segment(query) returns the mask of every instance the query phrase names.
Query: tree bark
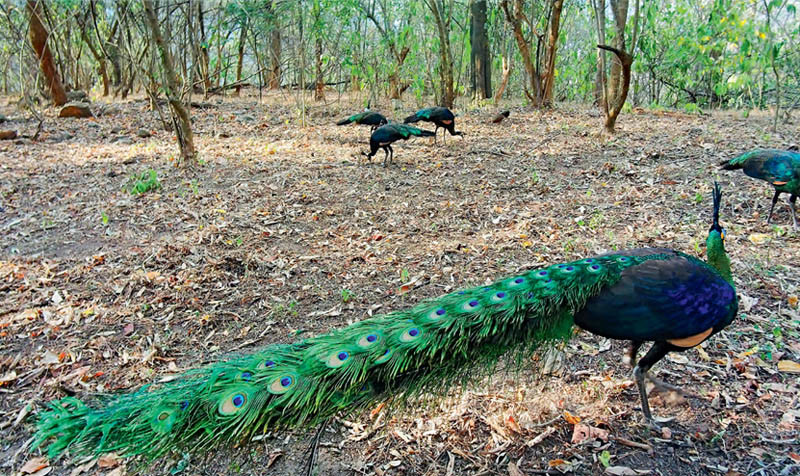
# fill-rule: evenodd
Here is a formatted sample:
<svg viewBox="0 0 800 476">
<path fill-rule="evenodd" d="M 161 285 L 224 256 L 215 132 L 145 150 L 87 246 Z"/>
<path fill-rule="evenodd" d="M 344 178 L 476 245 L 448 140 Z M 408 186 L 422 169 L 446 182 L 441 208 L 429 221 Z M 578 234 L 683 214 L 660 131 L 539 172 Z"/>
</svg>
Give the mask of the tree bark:
<svg viewBox="0 0 800 476">
<path fill-rule="evenodd" d="M 204 88 L 206 98 L 207 96 L 207 92 L 211 87 L 210 73 L 209 69 L 210 61 L 206 37 L 204 15 L 203 4 L 203 0 L 198 0 L 198 17 L 200 36 L 200 43 L 201 63 L 199 66 L 200 72 Z"/>
<path fill-rule="evenodd" d="M 172 58 L 165 42 L 162 36 L 152 0 L 143 0 L 145 16 L 161 60 L 164 80 L 162 84 L 172 113 L 173 125 L 178 141 L 183 165 L 195 164 L 197 160 L 197 153 L 193 141 L 193 135 L 188 110 L 182 102 L 179 93 L 180 87 L 176 76 Z"/>
<path fill-rule="evenodd" d="M 245 46 L 246 42 L 247 28 L 247 20 L 243 18 L 241 26 L 237 55 L 236 82 L 240 82 L 242 78 L 243 60 Z M 241 86 L 236 86 L 234 93 L 234 95 L 238 97 L 240 94 Z"/>
<path fill-rule="evenodd" d="M 487 30 L 486 31 L 487 9 L 487 4 L 486 0 L 472 0 L 470 4 L 471 18 L 471 29 L 470 34 L 471 38 L 472 88 L 475 94 L 478 99 L 486 99 L 492 97 L 491 86 L 491 63 Z"/>
<path fill-rule="evenodd" d="M 389 88 L 389 95 L 390 99 L 400 99 L 403 93 L 411 84 L 407 81 L 402 81 L 400 77 L 400 71 L 410 50 L 409 46 L 405 45 L 400 49 L 398 49 L 396 38 L 387 32 L 374 15 L 372 10 L 366 8 L 363 4 L 359 3 L 360 8 L 366 16 L 375 26 L 384 40 L 389 46 L 391 52 L 395 59 L 395 64 L 393 70 L 388 74 Z M 405 37 L 401 38 L 405 42 Z"/>
<path fill-rule="evenodd" d="M 563 0 L 553 0 L 552 5 L 548 33 L 548 40 L 543 71 L 541 74 L 541 83 L 542 87 L 541 98 L 541 104 L 551 108 L 553 104 L 553 91 L 555 79 L 555 63 L 556 59 L 560 24 L 560 19 L 563 6 Z"/>
<path fill-rule="evenodd" d="M 314 31 L 315 43 L 315 78 L 314 101 L 322 101 L 325 97 L 324 91 L 325 83 L 323 75 L 323 62 L 322 58 L 323 46 L 323 38 L 322 31 L 323 27 L 321 17 L 321 6 L 319 1 L 315 1 L 313 8 Z"/>
<path fill-rule="evenodd" d="M 619 61 L 620 69 L 620 78 L 618 84 L 617 96 L 607 96 L 609 100 L 608 110 L 604 126 L 607 132 L 613 133 L 615 129 L 615 122 L 626 100 L 629 89 L 631 74 L 631 68 L 633 60 L 632 56 L 624 51 L 605 45 L 598 45 L 597 47 L 614 53 Z"/>
<path fill-rule="evenodd" d="M 511 71 L 511 63 L 510 58 L 503 56 L 502 59 L 502 76 L 500 85 L 494 96 L 494 103 L 498 104 L 500 99 L 506 88 L 510 77 Z"/>
<path fill-rule="evenodd" d="M 453 68 L 451 56 L 449 36 L 450 30 L 450 17 L 445 18 L 443 10 L 439 5 L 436 0 L 426 0 L 436 22 L 440 45 L 439 51 L 440 61 L 439 69 L 442 106 L 452 109 L 455 98 Z M 450 4 L 450 12 L 452 13 L 453 4 Z"/>
<path fill-rule="evenodd" d="M 272 2 L 268 1 L 267 3 L 267 7 L 272 15 L 272 29 L 270 33 L 270 46 L 271 68 L 269 75 L 269 89 L 279 89 L 281 84 L 281 39 L 280 28 L 277 16 L 274 13 Z"/>
<path fill-rule="evenodd" d="M 47 43 L 49 35 L 42 22 L 42 8 L 41 3 L 37 0 L 27 0 L 26 5 L 30 17 L 29 40 L 39 60 L 40 66 L 46 80 L 48 88 L 50 92 L 51 98 L 56 106 L 64 105 L 67 101 L 66 93 L 54 63 L 52 55 Z"/>
</svg>

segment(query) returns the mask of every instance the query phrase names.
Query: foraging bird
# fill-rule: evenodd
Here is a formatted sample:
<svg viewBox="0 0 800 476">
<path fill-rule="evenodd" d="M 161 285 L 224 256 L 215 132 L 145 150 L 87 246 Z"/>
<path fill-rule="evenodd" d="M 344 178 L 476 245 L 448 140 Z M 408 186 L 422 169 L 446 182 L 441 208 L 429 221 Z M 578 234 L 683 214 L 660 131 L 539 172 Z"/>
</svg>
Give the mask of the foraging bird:
<svg viewBox="0 0 800 476">
<path fill-rule="evenodd" d="M 491 369 L 500 357 L 509 352 L 525 353 L 570 337 L 573 323 L 602 336 L 633 341 L 632 355 L 644 341 L 655 341 L 650 351 L 637 363 L 635 373 L 645 418 L 652 423 L 644 382 L 650 367 L 670 351 L 683 351 L 698 344 L 728 325 L 737 313 L 737 300 L 724 243 L 725 233 L 718 221 L 721 192 L 715 184 L 713 221 L 707 239 L 707 262 L 674 250 L 645 248 L 604 255 L 527 271 L 485 286 L 454 292 L 403 310 L 367 319 L 329 333 L 290 344 L 272 345 L 251 354 L 188 371 L 174 379 L 142 387 L 133 393 L 105 396 L 89 406 L 73 396 L 49 403 L 49 410 L 40 414 L 32 448 L 48 445 L 48 454 L 54 458 L 68 451 L 74 459 L 114 451 L 126 456 L 139 455 L 147 462 L 174 450 L 197 451 L 223 443 L 236 443 L 260 432 L 315 425 L 344 410 L 351 411 L 388 397 L 440 390 L 480 371 Z"/>
<path fill-rule="evenodd" d="M 510 113 L 508 109 L 497 114 L 492 120 L 493 123 L 497 124 L 501 123 L 504 119 L 509 117 Z"/>
<path fill-rule="evenodd" d="M 404 123 L 408 124 L 423 121 L 433 122 L 436 127 L 434 134 L 434 142 L 436 142 L 436 136 L 439 128 L 443 128 L 454 136 L 458 135 L 464 137 L 463 132 L 455 130 L 455 115 L 446 107 L 435 107 L 422 109 L 404 119 Z"/>
<path fill-rule="evenodd" d="M 355 123 L 361 125 L 369 125 L 371 131 L 373 131 L 382 125 L 389 123 L 386 117 L 375 111 L 366 110 L 366 111 L 353 115 L 336 123 L 339 126 Z"/>
<path fill-rule="evenodd" d="M 375 130 L 370 137 L 370 153 L 363 153 L 370 161 L 379 148 L 383 148 L 386 154 L 384 161 L 384 166 L 393 161 L 393 151 L 391 144 L 399 139 L 406 140 L 413 136 L 420 137 L 425 137 L 434 136 L 433 132 L 402 124 L 391 123 L 380 127 Z"/>
<path fill-rule="evenodd" d="M 772 149 L 756 149 L 733 159 L 724 161 L 719 164 L 724 170 L 732 170 L 743 169 L 745 174 L 751 177 L 767 181 L 772 184 L 775 190 L 767 220 L 768 225 L 775 206 L 781 193 L 790 193 L 789 201 L 793 222 L 794 229 L 798 229 L 798 223 L 796 207 L 796 202 L 800 192 L 800 153 L 791 150 L 787 151 Z"/>
</svg>

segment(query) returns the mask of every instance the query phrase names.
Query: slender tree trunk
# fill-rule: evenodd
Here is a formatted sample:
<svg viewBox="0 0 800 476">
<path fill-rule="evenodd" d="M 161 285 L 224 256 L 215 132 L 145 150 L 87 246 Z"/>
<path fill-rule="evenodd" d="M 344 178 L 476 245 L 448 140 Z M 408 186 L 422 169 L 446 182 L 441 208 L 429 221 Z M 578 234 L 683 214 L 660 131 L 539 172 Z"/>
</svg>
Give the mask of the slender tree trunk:
<svg viewBox="0 0 800 476">
<path fill-rule="evenodd" d="M 193 135 L 188 110 L 182 102 L 179 93 L 180 87 L 176 76 L 172 58 L 160 30 L 159 23 L 155 11 L 152 0 L 143 0 L 145 16 L 161 61 L 163 72 L 163 86 L 172 114 L 173 124 L 184 165 L 194 164 L 197 160 L 197 153 L 193 141 Z"/>
<path fill-rule="evenodd" d="M 495 94 L 494 99 L 494 103 L 498 104 L 507 86 L 510 77 L 511 71 L 511 63 L 510 59 L 503 55 L 502 60 L 502 76 L 500 85 Z"/>
<path fill-rule="evenodd" d="M 323 46 L 323 36 L 322 31 L 323 27 L 321 16 L 321 6 L 319 0 L 315 0 L 313 7 L 313 18 L 314 24 L 313 35 L 315 39 L 315 86 L 314 101 L 322 101 L 325 97 L 324 90 L 325 84 L 323 74 L 323 62 L 322 58 Z"/>
<path fill-rule="evenodd" d="M 552 5 L 548 34 L 548 40 L 545 58 L 544 69 L 541 75 L 542 92 L 541 93 L 541 103 L 546 106 L 551 107 L 553 104 L 553 92 L 555 80 L 555 66 L 560 26 L 560 19 L 563 6 L 563 0 L 553 0 Z"/>
<path fill-rule="evenodd" d="M 487 4 L 486 0 L 472 0 L 470 4 L 471 16 L 471 44 L 472 48 L 471 52 L 472 72 L 472 87 L 475 94 L 478 99 L 486 99 L 492 97 L 491 86 L 491 64 L 490 51 L 486 27 L 487 13 Z"/>
<path fill-rule="evenodd" d="M 449 36 L 450 30 L 450 20 L 449 15 L 446 19 L 442 10 L 436 0 L 426 0 L 436 22 L 440 43 L 440 49 L 439 54 L 440 58 L 439 73 L 440 73 L 442 106 L 449 108 L 453 106 L 455 97 L 453 73 L 453 68 L 451 56 Z M 451 3 L 450 13 L 453 7 Z"/>
<path fill-rule="evenodd" d="M 513 9 L 509 4 L 508 0 L 502 0 L 501 7 L 505 13 L 506 19 L 512 27 L 514 37 L 520 52 L 529 82 L 529 86 L 525 88 L 525 94 L 534 104 L 538 105 L 538 100 L 530 92 L 535 91 L 539 88 L 537 83 L 538 77 L 531 55 L 530 45 L 523 35 L 522 24 L 524 4 L 523 0 L 516 0 Z"/>
<path fill-rule="evenodd" d="M 67 101 L 66 93 L 53 60 L 52 55 L 47 43 L 49 35 L 42 22 L 42 4 L 37 0 L 27 0 L 26 6 L 30 16 L 29 40 L 39 60 L 40 66 L 46 80 L 53 101 L 56 106 L 64 105 Z"/>
<path fill-rule="evenodd" d="M 606 63 L 606 54 L 604 49 L 598 49 L 597 54 L 597 68 L 595 80 L 595 100 L 605 114 L 608 109 L 605 95 Z M 596 25 L 598 34 L 598 42 L 602 45 L 605 41 L 605 0 L 592 0 L 592 4 L 595 14 Z"/>
<path fill-rule="evenodd" d="M 243 60 L 244 52 L 245 48 L 247 31 L 247 24 L 246 20 L 243 20 L 241 26 L 237 55 L 236 82 L 240 82 L 242 78 Z M 235 88 L 234 95 L 238 97 L 240 95 L 241 85 L 237 85 Z"/>
<path fill-rule="evenodd" d="M 270 33 L 270 53 L 271 69 L 269 73 L 269 89 L 279 89 L 281 85 L 281 37 L 279 19 L 274 13 L 274 8 L 271 1 L 266 2 L 269 11 L 272 24 L 272 29 Z"/>
<path fill-rule="evenodd" d="M 204 15 L 203 2 L 202 0 L 198 0 L 198 17 L 200 36 L 200 41 L 201 63 L 199 66 L 204 88 L 204 97 L 208 97 L 208 91 L 211 87 L 210 73 L 209 69 L 210 61 L 206 37 Z"/>
</svg>

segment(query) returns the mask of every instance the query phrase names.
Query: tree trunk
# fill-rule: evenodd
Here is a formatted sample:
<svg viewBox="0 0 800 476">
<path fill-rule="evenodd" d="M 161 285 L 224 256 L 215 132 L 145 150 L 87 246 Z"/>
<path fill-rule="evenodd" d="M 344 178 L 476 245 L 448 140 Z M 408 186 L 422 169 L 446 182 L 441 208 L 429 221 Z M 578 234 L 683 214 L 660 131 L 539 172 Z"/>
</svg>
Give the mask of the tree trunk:
<svg viewBox="0 0 800 476">
<path fill-rule="evenodd" d="M 536 91 L 538 87 L 537 83 L 538 75 L 535 69 L 531 54 L 530 47 L 524 36 L 522 29 L 522 21 L 524 4 L 523 0 L 516 0 L 515 7 L 512 12 L 507 0 L 502 0 L 501 7 L 505 13 L 506 19 L 512 27 L 515 40 L 520 51 L 529 82 L 529 87 L 525 87 L 525 93 L 530 100 L 538 105 L 537 99 L 532 95 L 530 91 Z"/>
<path fill-rule="evenodd" d="M 609 104 L 606 120 L 604 126 L 607 132 L 613 133 L 615 129 L 615 122 L 626 100 L 629 89 L 631 74 L 631 68 L 633 60 L 632 56 L 624 51 L 604 45 L 598 45 L 598 48 L 604 49 L 614 53 L 619 61 L 620 69 L 620 77 L 617 84 L 618 88 L 616 96 L 607 96 Z"/>
<path fill-rule="evenodd" d="M 451 56 L 449 36 L 450 30 L 450 18 L 444 19 L 443 12 L 439 7 L 437 0 L 426 0 L 436 22 L 440 45 L 439 55 L 440 59 L 439 72 L 441 84 L 441 105 L 448 108 L 452 108 L 455 99 L 453 69 Z M 450 9 L 452 12 L 452 4 Z"/>
<path fill-rule="evenodd" d="M 171 56 L 160 30 L 152 0 L 143 0 L 145 16 L 161 60 L 164 80 L 162 85 L 171 109 L 174 129 L 177 137 L 183 165 L 195 164 L 197 160 L 197 153 L 193 141 L 193 134 L 188 111 L 179 97 L 179 86 Z"/>
<path fill-rule="evenodd" d="M 67 101 L 66 93 L 54 63 L 50 49 L 47 44 L 49 35 L 42 22 L 42 12 L 41 3 L 37 0 L 27 0 L 26 6 L 30 16 L 29 40 L 39 60 L 41 69 L 47 82 L 48 88 L 51 94 L 51 98 L 56 106 L 64 105 Z"/>
<path fill-rule="evenodd" d="M 606 114 L 608 109 L 605 95 L 605 87 L 606 55 L 604 49 L 598 49 L 597 54 L 597 69 L 595 79 L 595 101 Z M 594 10 L 599 43 L 604 43 L 605 39 L 605 0 L 593 0 L 592 5 Z"/>
<path fill-rule="evenodd" d="M 210 61 L 206 37 L 203 6 L 203 0 L 198 0 L 198 18 L 200 34 L 200 43 L 201 63 L 199 67 L 204 89 L 204 97 L 208 97 L 208 91 L 211 87 L 210 73 L 209 69 Z"/>
<path fill-rule="evenodd" d="M 487 4 L 486 0 L 472 0 L 470 4 L 471 16 L 471 38 L 472 88 L 475 94 L 478 99 L 486 99 L 492 97 L 491 88 L 491 63 L 487 30 L 486 31 Z"/>
<path fill-rule="evenodd" d="M 81 37 L 85 44 L 86 44 L 95 60 L 98 64 L 98 72 L 100 73 L 103 83 L 103 95 L 104 97 L 108 96 L 110 88 L 110 81 L 107 70 L 105 58 L 101 51 L 95 48 L 87 31 L 86 17 L 78 26 L 81 31 Z"/>
<path fill-rule="evenodd" d="M 558 43 L 560 24 L 560 19 L 563 6 L 563 0 L 553 0 L 552 5 L 549 27 L 547 48 L 545 58 L 544 68 L 541 74 L 541 104 L 551 108 L 553 104 L 552 98 L 555 79 L 555 63 Z"/>
<path fill-rule="evenodd" d="M 502 60 L 502 76 L 500 85 L 494 97 L 494 103 L 498 104 L 500 99 L 506 88 L 508 83 L 511 72 L 511 60 L 503 55 Z"/>
<path fill-rule="evenodd" d="M 316 60 L 315 65 L 315 88 L 314 101 L 321 101 L 325 99 L 324 89 L 325 85 L 322 66 L 322 55 L 323 45 L 321 36 L 318 36 L 315 42 L 315 56 Z"/>
<path fill-rule="evenodd" d="M 237 55 L 236 82 L 240 82 L 242 78 L 243 60 L 244 53 L 246 41 L 247 29 L 247 25 L 246 20 L 242 20 Z M 240 95 L 241 85 L 235 87 L 234 95 L 238 97 Z"/>
<path fill-rule="evenodd" d="M 270 46 L 271 68 L 269 75 L 269 89 L 279 89 L 281 84 L 281 38 L 280 29 L 277 17 L 273 15 L 272 26 L 272 30 L 270 33 Z M 272 8 L 271 2 L 267 2 L 268 8 Z"/>
</svg>

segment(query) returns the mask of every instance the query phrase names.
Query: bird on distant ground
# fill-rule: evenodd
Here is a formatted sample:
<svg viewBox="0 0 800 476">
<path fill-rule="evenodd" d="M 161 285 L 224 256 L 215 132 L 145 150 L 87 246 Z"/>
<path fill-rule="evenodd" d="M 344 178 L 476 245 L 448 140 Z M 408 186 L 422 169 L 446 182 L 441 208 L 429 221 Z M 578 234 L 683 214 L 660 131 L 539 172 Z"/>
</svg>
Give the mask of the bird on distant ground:
<svg viewBox="0 0 800 476">
<path fill-rule="evenodd" d="M 289 344 L 275 344 L 249 354 L 211 364 L 124 394 L 104 395 L 87 404 L 72 395 L 50 403 L 48 410 L 40 413 L 32 448 L 44 446 L 52 459 L 66 452 L 76 459 L 113 452 L 126 456 L 140 455 L 147 462 L 171 452 L 200 451 L 219 444 L 238 444 L 259 433 L 295 428 L 312 428 L 340 412 L 362 408 L 393 397 L 400 398 L 425 392 L 440 394 L 452 384 L 493 371 L 501 355 L 522 356 L 570 338 L 574 324 L 601 336 L 630 341 L 633 358 L 643 341 L 655 342 L 633 371 L 647 422 L 654 426 L 644 382 L 651 367 L 670 351 L 681 352 L 697 345 L 729 325 L 737 313 L 737 299 L 719 217 L 721 191 L 715 183 L 713 195 L 713 219 L 706 242 L 707 262 L 671 249 L 645 248 L 622 251 L 526 271 L 486 285 L 459 291 L 421 302 L 414 307 L 367 319 L 328 333 Z M 378 130 L 395 131 L 407 126 L 388 125 Z"/>
<path fill-rule="evenodd" d="M 454 136 L 458 135 L 463 137 L 465 133 L 455 130 L 455 115 L 448 108 L 436 106 L 436 107 L 422 109 L 404 119 L 404 123 L 408 124 L 422 121 L 433 122 L 436 127 L 434 134 L 434 142 L 436 142 L 436 136 L 439 128 L 443 128 Z M 446 144 L 446 133 L 443 138 Z"/>
<path fill-rule="evenodd" d="M 492 122 L 496 124 L 501 123 L 504 119 L 509 117 L 511 111 L 507 110 L 499 113 L 492 119 Z"/>
<path fill-rule="evenodd" d="M 406 140 L 412 137 L 427 137 L 434 136 L 433 132 L 402 124 L 395 123 L 391 123 L 375 129 L 370 138 L 370 153 L 363 153 L 370 162 L 380 147 L 385 151 L 384 168 L 393 161 L 393 151 L 391 144 L 398 140 Z"/>
<path fill-rule="evenodd" d="M 371 131 L 373 131 L 382 125 L 389 123 L 386 117 L 377 112 L 368 110 L 363 112 L 355 114 L 336 123 L 339 126 L 355 123 L 361 125 L 369 125 Z"/>
<path fill-rule="evenodd" d="M 722 169 L 729 170 L 743 169 L 745 174 L 751 177 L 767 181 L 774 187 L 775 191 L 766 223 L 770 223 L 772 213 L 781 193 L 790 193 L 789 204 L 791 211 L 794 229 L 798 230 L 798 223 L 796 205 L 797 198 L 800 194 L 800 153 L 789 150 L 785 151 L 774 149 L 756 149 L 741 155 L 733 159 L 723 161 L 719 164 Z"/>
</svg>

